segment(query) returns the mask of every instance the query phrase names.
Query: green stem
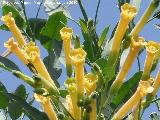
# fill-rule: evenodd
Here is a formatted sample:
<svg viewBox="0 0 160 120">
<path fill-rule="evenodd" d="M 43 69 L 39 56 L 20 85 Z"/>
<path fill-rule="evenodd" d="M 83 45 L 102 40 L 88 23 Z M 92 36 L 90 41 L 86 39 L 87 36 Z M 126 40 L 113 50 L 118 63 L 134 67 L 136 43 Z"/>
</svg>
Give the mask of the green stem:
<svg viewBox="0 0 160 120">
<path fill-rule="evenodd" d="M 27 17 L 24 3 L 25 1 L 24 0 L 20 0 L 20 1 L 23 11 L 26 22 L 27 26 L 29 30 L 29 34 L 31 35 L 33 41 L 35 41 L 33 33 L 31 28 Z"/>
<path fill-rule="evenodd" d="M 101 0 L 99 0 L 97 6 L 95 18 L 95 20 L 94 24 L 96 25 L 98 13 Z"/>
<path fill-rule="evenodd" d="M 84 8 L 82 4 L 81 0 L 77 0 L 78 3 L 82 13 L 84 18 L 86 22 L 88 21 L 88 17 Z"/>
<path fill-rule="evenodd" d="M 149 6 L 143 15 L 140 19 L 139 21 L 131 32 L 132 37 L 134 35 L 138 35 L 145 25 L 154 11 L 155 11 L 158 6 L 157 4 L 160 2 L 155 3 L 155 2 L 156 1 L 152 0 Z"/>
</svg>

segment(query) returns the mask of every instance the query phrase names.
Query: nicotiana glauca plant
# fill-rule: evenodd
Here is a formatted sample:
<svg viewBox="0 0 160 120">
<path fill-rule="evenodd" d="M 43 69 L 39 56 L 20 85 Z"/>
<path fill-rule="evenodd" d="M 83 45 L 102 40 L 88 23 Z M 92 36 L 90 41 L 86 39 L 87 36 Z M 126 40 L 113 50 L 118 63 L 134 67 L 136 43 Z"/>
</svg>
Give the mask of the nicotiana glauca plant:
<svg viewBox="0 0 160 120">
<path fill-rule="evenodd" d="M 72 18 L 69 13 L 68 7 L 61 3 L 57 8 L 56 4 L 46 5 L 46 0 L 42 0 L 40 4 L 35 18 L 29 18 L 26 13 L 25 2 L 24 0 L 20 0 L 20 4 L 14 4 L 14 1 L 8 0 L 7 4 L 2 4 L 2 14 L 1 18 L 2 24 L 0 28 L 1 29 L 12 33 L 4 43 L 6 50 L 0 57 L 0 68 L 16 77 L 29 85 L 33 88 L 33 94 L 28 94 L 24 85 L 20 85 L 15 91 L 10 93 L 0 80 L 0 112 L 0 118 L 7 120 L 10 119 L 23 119 L 27 117 L 32 120 L 138 120 L 142 119 L 145 111 L 151 104 L 156 103 L 159 110 L 159 102 L 160 98 L 157 96 L 160 85 L 160 73 L 158 63 L 159 65 L 160 51 L 160 43 L 153 40 L 147 40 L 144 36 L 140 34 L 145 25 L 156 18 L 160 19 L 160 15 L 157 9 L 159 6 L 160 0 L 151 0 L 148 7 L 141 16 L 141 17 L 136 23 L 134 20 L 138 12 L 137 6 L 133 6 L 142 3 L 135 0 L 119 0 L 117 1 L 120 11 L 119 20 L 112 33 L 109 39 L 106 38 L 111 26 L 108 26 L 102 30 L 101 36 L 97 30 L 98 22 L 98 11 L 102 0 L 98 0 L 95 17 L 90 19 L 83 5 L 83 0 L 78 0 L 73 2 L 78 4 L 83 16 L 77 21 Z M 32 75 L 27 75 L 25 71 L 21 71 L 16 63 L 9 59 L 10 54 L 14 54 L 25 66 L 30 71 Z M 50 16 L 46 19 L 38 18 L 40 10 L 43 5 L 45 6 L 45 10 Z M 81 29 L 81 33 L 74 33 L 74 29 L 67 25 L 67 20 L 76 23 L 77 27 Z M 138 69 L 133 71 L 134 76 L 128 75 L 136 60 L 138 63 Z M 37 108 L 32 106 L 35 99 L 42 107 L 41 111 Z M 160 119 L 160 115 L 153 113 L 150 116 L 151 120 Z M 42 60 L 42 52 L 41 47 L 47 50 L 47 56 Z M 144 62 L 140 62 L 141 54 L 146 55 Z M 63 83 L 59 83 L 58 79 L 63 79 Z M 67 75 L 64 77 L 60 77 L 62 73 Z M 29 97 L 34 98 L 29 101 Z M 123 60 L 124 54 L 125 52 L 125 57 Z"/>
</svg>

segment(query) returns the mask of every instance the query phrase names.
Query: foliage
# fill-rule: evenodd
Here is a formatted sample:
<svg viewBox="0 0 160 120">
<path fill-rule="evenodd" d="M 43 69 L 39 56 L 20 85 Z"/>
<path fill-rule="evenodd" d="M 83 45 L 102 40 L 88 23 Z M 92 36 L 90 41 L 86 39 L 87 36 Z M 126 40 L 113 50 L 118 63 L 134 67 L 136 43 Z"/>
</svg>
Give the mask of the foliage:
<svg viewBox="0 0 160 120">
<path fill-rule="evenodd" d="M 143 63 L 140 63 L 140 54 L 145 54 L 143 51 L 147 50 L 147 41 L 143 43 L 143 47 L 141 47 L 137 54 L 132 54 L 130 60 L 127 56 L 131 53 L 133 43 L 132 38 L 136 37 L 140 34 L 133 35 L 132 32 L 137 27 L 133 18 L 125 27 L 124 34 L 123 33 L 123 28 L 121 28 L 119 33 L 123 34 L 118 36 L 118 38 L 122 37 L 119 48 L 118 52 L 113 50 L 114 43 L 119 27 L 119 23 L 113 28 L 109 25 L 105 25 L 102 31 L 97 31 L 98 21 L 97 23 L 97 18 L 99 7 L 101 0 L 99 0 L 96 10 L 95 18 L 90 18 L 89 19 L 81 0 L 76 0 L 79 6 L 83 16 L 80 16 L 79 20 L 77 21 L 72 18 L 67 6 L 61 5 L 58 6 L 54 5 L 52 6 L 44 4 L 43 0 L 39 7 L 36 18 L 28 18 L 26 14 L 26 9 L 24 4 L 24 0 L 21 0 L 21 5 L 16 6 L 12 3 L 2 6 L 2 16 L 8 15 L 11 12 L 16 25 L 28 43 L 21 48 L 18 46 L 23 53 L 27 60 L 27 63 L 24 63 L 29 69 L 33 75 L 31 77 L 25 74 L 25 71 L 22 71 L 16 63 L 9 59 L 8 55 L 17 53 L 15 51 L 9 50 L 9 54 L 0 57 L 0 67 L 6 71 L 11 72 L 15 77 L 19 78 L 34 88 L 34 95 L 27 93 L 28 90 L 25 85 L 19 85 L 14 92 L 9 92 L 2 82 L 0 80 L 0 111 L 0 118 L 22 119 L 27 116 L 30 120 L 52 120 L 45 110 L 51 110 L 49 107 L 52 106 L 52 110 L 54 111 L 57 118 L 61 120 L 79 120 L 77 113 L 83 113 L 81 117 L 85 120 L 88 120 L 94 118 L 93 120 L 116 119 L 115 116 L 128 100 L 134 96 L 138 89 L 141 82 L 149 82 L 152 72 L 157 71 L 157 67 L 159 62 L 159 53 L 155 55 L 150 67 L 147 72 L 147 78 L 145 69 L 142 70 Z M 136 106 L 136 107 L 140 114 L 137 116 L 143 118 L 143 114 L 150 104 L 155 103 L 159 110 L 159 101 L 154 99 L 156 95 L 150 96 L 151 92 L 145 94 L 146 99 L 141 98 L 132 108 Z M 73 34 L 71 29 L 67 27 L 67 22 L 69 21 L 75 22 L 81 31 L 80 36 L 74 35 L 68 38 L 67 37 L 63 38 L 62 34 L 64 29 L 68 29 L 67 34 Z M 77 59 L 83 59 L 84 63 L 84 68 L 85 70 L 82 77 L 84 81 L 80 86 L 79 78 L 75 75 L 82 73 L 84 69 L 76 69 L 76 67 L 74 55 L 78 53 L 80 54 Z M 153 17 L 149 16 L 145 17 L 144 25 L 154 19 L 160 19 L 160 11 L 155 11 L 159 4 L 160 1 L 152 0 L 156 9 L 152 9 Z M 138 10 L 140 9 L 141 1 L 133 0 L 118 0 L 117 2 L 120 12 L 123 12 L 121 7 L 127 3 L 135 5 Z M 131 76 L 127 76 L 130 69 L 134 61 L 130 63 L 133 59 L 137 59 L 138 67 Z M 45 7 L 45 11 L 50 16 L 46 19 L 37 17 L 43 4 Z M 32 43 L 38 43 L 40 40 L 40 46 L 47 50 L 47 54 L 42 61 L 37 44 Z M 35 98 L 44 107 L 44 113 L 32 106 Z M 64 39 L 68 39 L 71 38 L 71 47 L 73 46 L 76 50 L 72 48 L 70 53 L 67 53 L 66 49 L 67 44 Z M 7 24 L 1 24 L 0 29 L 5 31 L 12 32 Z M 149 116 L 152 120 L 156 120 L 160 119 L 160 115 L 153 113 Z M 30 57 L 34 57 L 38 54 L 39 55 L 37 59 L 39 60 L 37 67 Z M 34 48 L 34 52 L 26 57 L 26 55 L 31 51 L 27 50 L 30 46 Z M 87 88 L 92 79 L 96 81 L 91 88 Z M 124 119 L 128 119 L 135 113 L 131 112 L 129 116 L 125 113 Z M 118 78 L 122 71 L 124 76 L 120 83 Z M 60 79 L 66 80 L 63 85 L 58 81 Z M 154 87 L 155 81 L 150 82 L 150 86 Z M 67 55 L 69 56 L 71 61 L 67 61 Z M 96 109 L 96 115 L 91 113 Z M 72 110 L 67 107 L 76 107 Z M 159 25 L 153 24 L 159 29 Z M 79 87 L 85 87 L 79 91 Z M 36 95 L 43 97 L 38 99 Z M 47 105 L 45 109 L 46 101 L 49 101 Z M 69 95 L 72 101 L 67 98 Z M 144 99 L 144 106 L 141 108 Z M 47 73 L 43 74 L 43 69 Z M 67 74 L 69 70 L 71 75 Z M 143 29 L 143 24 L 140 29 Z M 110 36 L 109 32 L 113 33 Z M 115 83 L 117 79 L 118 84 Z M 160 46 L 157 49 L 156 49 L 160 50 Z M 80 112 L 78 111 L 81 106 Z M 124 81 L 126 77 L 128 79 Z M 32 100 L 29 99 L 30 96 Z"/>
</svg>

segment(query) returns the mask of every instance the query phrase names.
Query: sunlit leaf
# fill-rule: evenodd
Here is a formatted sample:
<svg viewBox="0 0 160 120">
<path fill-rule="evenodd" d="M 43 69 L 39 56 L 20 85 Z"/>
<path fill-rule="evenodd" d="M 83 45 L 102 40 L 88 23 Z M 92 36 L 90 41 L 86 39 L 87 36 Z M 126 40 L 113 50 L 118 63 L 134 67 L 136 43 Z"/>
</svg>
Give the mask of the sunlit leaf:
<svg viewBox="0 0 160 120">
<path fill-rule="evenodd" d="M 61 40 L 60 34 L 60 30 L 66 25 L 67 21 L 66 16 L 62 13 L 64 12 L 57 12 L 53 14 L 49 17 L 49 18 L 45 26 L 45 28 L 44 26 L 41 32 L 41 34 L 50 38 L 53 38 L 57 40 Z"/>
<path fill-rule="evenodd" d="M 103 43 L 106 38 L 107 34 L 109 30 L 110 26 L 107 26 L 103 31 L 100 38 L 98 42 L 98 46 L 100 47 Z"/>
</svg>

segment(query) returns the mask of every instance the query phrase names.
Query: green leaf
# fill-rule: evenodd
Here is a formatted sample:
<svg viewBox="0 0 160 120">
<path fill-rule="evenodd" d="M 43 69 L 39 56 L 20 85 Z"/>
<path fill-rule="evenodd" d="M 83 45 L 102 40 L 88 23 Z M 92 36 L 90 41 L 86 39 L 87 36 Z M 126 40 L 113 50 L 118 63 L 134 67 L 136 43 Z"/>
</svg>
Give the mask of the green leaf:
<svg viewBox="0 0 160 120">
<path fill-rule="evenodd" d="M 0 109 L 5 109 L 8 105 L 9 100 L 8 99 L 4 94 L 5 93 L 7 93 L 7 90 L 5 86 L 0 82 Z"/>
<path fill-rule="evenodd" d="M 67 21 L 66 16 L 62 13 L 64 12 L 57 12 L 53 14 L 49 17 L 49 18 L 45 26 L 45 28 L 44 26 L 41 32 L 41 34 L 50 38 L 53 38 L 57 40 L 61 40 L 60 34 L 60 30 L 66 25 Z"/>
<path fill-rule="evenodd" d="M 17 102 L 19 106 L 21 106 L 25 112 L 26 113 L 28 113 L 26 115 L 30 118 L 28 119 L 35 120 L 49 120 L 47 116 L 44 112 L 41 112 L 35 108 L 31 106 L 25 101 L 21 98 L 15 95 L 10 93 L 6 93 L 5 95 L 11 100 L 13 100 Z"/>
<path fill-rule="evenodd" d="M 142 72 L 138 72 L 136 73 L 127 81 L 123 84 L 117 94 L 117 97 L 116 95 L 112 102 L 115 106 L 116 106 L 125 102 L 132 96 L 136 89 L 136 87 L 137 87 L 142 75 Z"/>
<path fill-rule="evenodd" d="M 47 51 L 51 51 L 53 49 L 53 45 L 55 41 L 55 39 L 50 38 L 41 34 L 42 28 L 45 27 L 47 20 L 45 19 L 41 19 L 37 18 L 39 19 L 32 18 L 30 20 L 29 18 L 29 23 L 32 30 L 35 36 L 35 39 L 38 40 L 39 40 L 42 45 Z M 30 35 L 29 29 L 27 28 L 26 32 Z"/>
<path fill-rule="evenodd" d="M 24 19 L 23 18 L 22 12 L 21 14 L 20 11 L 19 11 L 12 6 L 10 5 L 4 5 L 2 8 L 2 14 L 3 16 L 9 13 L 10 12 L 12 12 L 12 15 L 15 20 L 16 25 L 21 29 L 25 27 L 26 27 L 26 23 Z M 1 26 L 1 28 L 5 28 L 3 27 Z"/>
<path fill-rule="evenodd" d="M 87 33 L 88 31 L 87 27 L 87 23 L 82 19 L 79 20 L 79 21 L 81 28 L 84 33 Z"/>
<path fill-rule="evenodd" d="M 7 94 L 7 89 L 6 88 L 2 83 L 1 81 L 0 83 L 0 92 L 6 92 Z"/>
<path fill-rule="evenodd" d="M 107 35 L 109 30 L 110 26 L 107 26 L 103 31 L 100 38 L 98 42 L 98 46 L 100 47 L 103 43 L 106 38 Z"/>
<path fill-rule="evenodd" d="M 0 92 L 0 109 L 5 109 L 8 105 L 9 100 L 8 99 L 4 94 L 3 92 Z"/>
<path fill-rule="evenodd" d="M 160 115 L 158 115 L 158 114 L 154 112 L 155 113 L 151 113 L 150 116 L 151 120 L 160 120 Z"/>
<path fill-rule="evenodd" d="M 50 56 L 45 57 L 43 61 L 48 71 L 55 83 L 57 87 L 61 87 L 60 86 L 57 80 L 60 76 L 62 72 L 61 65 L 59 60 L 58 57 L 57 58 L 54 52 L 50 52 L 49 55 Z"/>
<path fill-rule="evenodd" d="M 37 19 L 35 18 L 32 18 L 28 19 L 30 26 L 33 32 L 36 39 L 41 40 L 42 35 L 40 33 L 42 29 L 45 25 L 47 21 L 46 19 L 42 19 L 38 18 Z M 28 27 L 26 31 L 29 35 L 30 31 L 29 33 L 29 29 Z"/>
<path fill-rule="evenodd" d="M 18 101 L 10 100 L 8 107 L 8 111 L 11 118 L 14 120 L 18 119 L 22 114 L 23 112 L 23 107 L 18 104 L 20 103 L 16 102 Z M 26 90 L 24 85 L 21 85 L 16 88 L 18 89 L 16 89 L 14 94 L 24 100 L 25 100 L 26 96 Z"/>
<path fill-rule="evenodd" d="M 26 89 L 24 85 L 19 85 L 21 86 L 18 86 L 15 92 L 15 95 L 21 97 L 19 98 L 25 99 L 26 97 Z"/>
<path fill-rule="evenodd" d="M 14 70 L 20 71 L 19 67 L 13 62 L 10 60 L 4 57 L 0 56 L 0 62 L 2 63 L 7 67 Z"/>
</svg>

